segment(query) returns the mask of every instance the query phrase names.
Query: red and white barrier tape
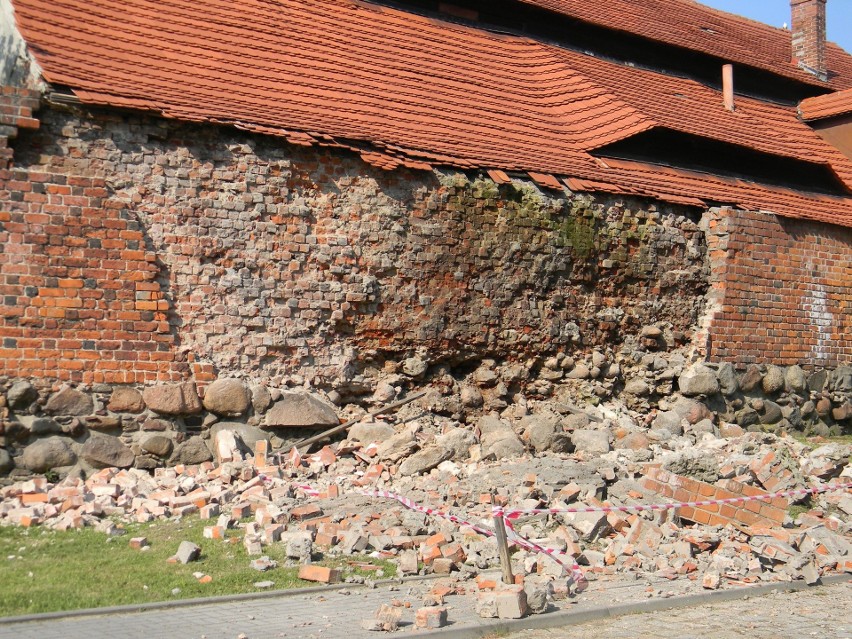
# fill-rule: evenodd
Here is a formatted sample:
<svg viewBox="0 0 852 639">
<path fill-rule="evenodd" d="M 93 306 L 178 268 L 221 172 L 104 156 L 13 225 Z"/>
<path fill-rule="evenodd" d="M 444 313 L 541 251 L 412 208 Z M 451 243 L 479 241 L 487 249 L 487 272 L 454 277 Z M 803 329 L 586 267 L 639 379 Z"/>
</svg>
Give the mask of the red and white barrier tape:
<svg viewBox="0 0 852 639">
<path fill-rule="evenodd" d="M 686 507 L 698 507 L 764 500 L 768 501 L 780 497 L 789 497 L 852 489 L 852 483 L 845 484 L 832 484 L 806 489 L 799 489 L 759 495 L 686 502 L 675 502 L 645 505 L 560 508 L 514 509 L 505 511 L 504 515 L 506 519 L 516 519 L 522 515 L 545 514 L 611 512 L 636 512 L 664 510 Z"/>
<path fill-rule="evenodd" d="M 438 510 L 423 506 L 405 497 L 388 491 L 376 490 L 355 491 L 361 495 L 372 497 L 378 497 L 396 500 L 404 506 L 409 509 L 429 515 L 445 519 L 463 527 L 468 527 L 479 533 L 489 537 L 494 535 L 494 531 L 484 528 L 451 514 Z"/>
</svg>

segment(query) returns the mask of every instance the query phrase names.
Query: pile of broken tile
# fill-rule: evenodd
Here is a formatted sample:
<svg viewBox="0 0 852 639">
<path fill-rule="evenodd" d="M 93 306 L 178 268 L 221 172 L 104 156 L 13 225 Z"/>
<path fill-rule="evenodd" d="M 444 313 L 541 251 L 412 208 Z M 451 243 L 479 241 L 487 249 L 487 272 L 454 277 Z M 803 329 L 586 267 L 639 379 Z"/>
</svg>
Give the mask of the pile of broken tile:
<svg viewBox="0 0 852 639">
<path fill-rule="evenodd" d="M 678 449 L 617 449 L 601 454 L 547 452 L 501 460 L 441 461 L 425 472 L 399 472 L 410 457 L 381 454 L 383 444 L 350 440 L 328 445 L 313 454 L 270 457 L 263 440 L 246 459 L 234 449 L 234 461 L 156 469 L 153 475 L 144 470 L 104 468 L 85 479 L 68 477 L 54 484 L 41 476 L 0 489 L 0 524 L 67 529 L 93 525 L 107 534 L 120 534 L 122 521 L 144 522 L 196 514 L 210 522 L 203 533 L 214 543 L 239 529 L 247 554 L 262 559 L 265 547 L 282 543 L 304 579 L 332 583 L 340 579 L 340 572 L 310 563 L 317 556 L 369 555 L 398 561 L 400 575 L 445 574 L 444 586 L 426 596 L 429 610 L 416 612 L 418 627 L 440 627 L 446 620 L 443 598 L 453 593 L 474 593 L 481 616 L 518 617 L 547 610 L 553 601 L 572 595 L 572 581 L 561 566 L 545 555 L 516 549 L 511 562 L 516 584 L 505 585 L 480 573 L 500 565 L 494 540 L 467 527 L 413 510 L 396 501 L 365 496 L 359 490 L 381 488 L 488 529 L 494 504 L 517 510 L 604 505 L 625 506 L 690 500 L 691 495 L 756 494 L 852 482 L 851 445 L 825 444 L 813 450 L 790 438 L 762 433 L 747 433 L 725 440 L 709 434 Z M 567 563 L 579 562 L 588 580 L 609 576 L 697 581 L 710 590 L 731 584 L 801 579 L 813 584 L 830 572 L 852 572 L 852 492 L 847 487 L 801 499 L 793 519 L 785 507 L 797 500 L 756 500 L 731 511 L 681 508 L 639 513 L 540 513 L 518 518 L 513 524 L 519 535 L 564 554 Z M 390 604 L 364 627 L 395 629 L 396 610 Z"/>
</svg>

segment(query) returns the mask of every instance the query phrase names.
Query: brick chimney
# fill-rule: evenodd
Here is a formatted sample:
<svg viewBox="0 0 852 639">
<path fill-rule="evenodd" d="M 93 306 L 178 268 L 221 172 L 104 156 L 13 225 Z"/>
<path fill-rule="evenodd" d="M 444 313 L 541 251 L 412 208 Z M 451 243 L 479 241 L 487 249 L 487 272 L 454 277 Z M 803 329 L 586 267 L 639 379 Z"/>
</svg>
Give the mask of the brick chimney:
<svg viewBox="0 0 852 639">
<path fill-rule="evenodd" d="M 800 67 L 823 80 L 827 80 L 826 39 L 826 0 L 791 0 L 792 22 L 792 40 L 793 60 Z"/>
</svg>

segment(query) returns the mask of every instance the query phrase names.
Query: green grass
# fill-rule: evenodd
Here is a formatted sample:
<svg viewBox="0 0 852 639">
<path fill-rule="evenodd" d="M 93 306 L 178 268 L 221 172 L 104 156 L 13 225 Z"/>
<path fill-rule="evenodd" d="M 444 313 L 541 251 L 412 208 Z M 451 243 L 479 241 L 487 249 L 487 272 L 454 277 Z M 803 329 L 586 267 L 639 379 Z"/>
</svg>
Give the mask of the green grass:
<svg viewBox="0 0 852 639">
<path fill-rule="evenodd" d="M 812 450 L 822 445 L 829 443 L 852 444 L 852 434 L 843 435 L 820 438 L 817 442 L 815 437 L 809 437 L 800 432 L 793 432 L 787 434 L 791 436 L 791 437 L 812 449 Z"/>
<path fill-rule="evenodd" d="M 242 544 L 242 530 L 228 531 L 228 538 L 224 540 L 203 539 L 203 527 L 211 522 L 190 517 L 179 521 L 172 520 L 141 524 L 126 524 L 127 534 L 112 538 L 91 529 L 62 532 L 39 528 L 0 527 L 0 617 L 27 614 L 242 593 L 259 592 L 253 582 L 268 580 L 275 582 L 274 589 L 305 587 L 318 585 L 297 579 L 298 568 L 294 565 L 288 567 L 282 543 L 264 546 L 264 554 L 279 562 L 278 568 L 262 573 L 248 567 L 251 560 Z M 387 578 L 395 575 L 396 565 L 366 557 L 348 557 L 320 561 L 316 563 L 342 568 L 345 573 L 375 577 L 375 572 L 352 567 L 349 562 L 369 562 L 380 567 Z M 183 540 L 191 541 L 202 547 L 201 560 L 185 565 L 167 563 L 167 558 L 173 555 Z M 146 536 L 151 549 L 145 552 L 129 548 L 129 538 Z M 203 585 L 192 575 L 196 571 L 212 576 L 212 582 Z M 181 589 L 177 595 L 171 592 L 176 588 Z"/>
</svg>

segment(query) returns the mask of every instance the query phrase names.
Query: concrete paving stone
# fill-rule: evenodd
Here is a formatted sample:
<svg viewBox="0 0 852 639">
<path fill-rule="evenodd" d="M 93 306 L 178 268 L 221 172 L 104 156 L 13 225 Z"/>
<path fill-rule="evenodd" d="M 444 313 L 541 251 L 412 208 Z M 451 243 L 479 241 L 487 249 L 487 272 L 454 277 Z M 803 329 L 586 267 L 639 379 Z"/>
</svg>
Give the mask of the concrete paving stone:
<svg viewBox="0 0 852 639">
<path fill-rule="evenodd" d="M 392 586 L 384 584 L 374 589 L 347 588 L 348 596 L 335 588 L 318 592 L 276 595 L 130 612 L 107 612 L 88 615 L 10 623 L 7 619 L 0 622 L 0 639 L 88 639 L 99 637 L 121 637 L 125 639 L 148 639 L 152 637 L 234 639 L 242 632 L 252 639 L 304 638 L 309 639 L 372 639 L 376 634 L 358 627 L 361 619 L 372 617 L 380 606 L 396 599 L 413 605 L 403 610 L 399 635 L 413 637 L 424 632 L 414 627 L 414 615 L 423 596 L 435 583 L 417 580 Z M 626 637 L 645 637 L 659 639 L 682 639 L 689 636 L 723 639 L 759 639 L 827 636 L 852 639 L 852 623 L 846 614 L 852 607 L 852 582 L 845 581 L 796 593 L 750 596 L 746 590 L 734 601 L 719 603 L 692 603 L 688 607 L 612 619 L 602 618 L 592 623 L 578 623 L 584 615 L 608 616 L 607 610 L 619 604 L 662 605 L 677 600 L 648 599 L 648 588 L 694 594 L 701 587 L 689 582 L 601 580 L 592 583 L 587 591 L 575 599 L 558 602 L 558 607 L 572 616 L 551 617 L 552 613 L 525 618 L 520 624 L 534 625 L 550 618 L 571 628 L 516 632 L 515 639 L 542 639 L 570 634 L 590 639 L 622 639 Z M 448 626 L 439 631 L 442 637 L 481 637 L 490 633 L 517 630 L 524 625 L 505 626 L 506 621 L 479 618 L 474 609 L 472 597 L 451 596 L 446 599 Z M 731 619 L 739 621 L 734 628 Z"/>
</svg>

